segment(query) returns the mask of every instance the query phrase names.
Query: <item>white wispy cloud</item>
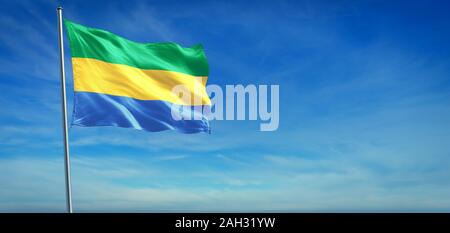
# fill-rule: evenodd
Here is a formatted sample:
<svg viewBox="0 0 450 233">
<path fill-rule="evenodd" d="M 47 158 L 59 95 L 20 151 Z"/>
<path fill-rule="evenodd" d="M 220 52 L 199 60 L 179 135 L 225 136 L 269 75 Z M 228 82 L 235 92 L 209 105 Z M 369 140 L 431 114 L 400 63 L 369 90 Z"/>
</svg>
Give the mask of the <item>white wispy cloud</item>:
<svg viewBox="0 0 450 233">
<path fill-rule="evenodd" d="M 344 164 L 332 165 L 333 159 L 329 161 L 332 168 L 341 167 L 344 171 L 339 173 L 320 172 L 302 173 L 302 166 L 297 167 L 298 173 L 291 172 L 292 164 L 298 164 L 298 159 L 294 157 L 269 155 L 269 161 L 260 161 L 255 163 L 253 169 L 236 169 L 231 173 L 226 171 L 221 174 L 209 173 L 203 175 L 223 183 L 216 186 L 197 187 L 188 185 L 176 186 L 167 184 L 163 186 L 140 185 L 132 186 L 119 182 L 123 179 L 147 178 L 153 180 L 163 177 L 165 173 L 153 173 L 151 164 L 141 164 L 138 159 L 110 158 L 94 158 L 80 157 L 73 162 L 73 189 L 75 210 L 81 212 L 118 211 L 122 212 L 215 211 L 356 211 L 381 211 L 385 210 L 400 211 L 428 210 L 433 211 L 444 210 L 450 206 L 446 193 L 450 191 L 448 187 L 425 182 L 405 184 L 400 183 L 392 187 L 383 185 L 382 181 L 363 167 L 348 166 Z M 0 165 L 0 183 L 1 187 L 0 198 L 0 211 L 48 211 L 55 212 L 64 211 L 64 202 L 63 163 L 62 159 L 34 158 L 24 156 L 13 158 L 2 158 Z M 196 179 L 203 179 L 195 174 L 183 171 L 184 182 L 196 182 Z M 406 179 L 400 173 L 384 177 L 387 181 L 396 179 L 400 181 Z M 274 158 L 283 159 L 282 163 L 273 167 Z M 404 196 L 404 192 L 409 192 L 408 197 Z"/>
</svg>

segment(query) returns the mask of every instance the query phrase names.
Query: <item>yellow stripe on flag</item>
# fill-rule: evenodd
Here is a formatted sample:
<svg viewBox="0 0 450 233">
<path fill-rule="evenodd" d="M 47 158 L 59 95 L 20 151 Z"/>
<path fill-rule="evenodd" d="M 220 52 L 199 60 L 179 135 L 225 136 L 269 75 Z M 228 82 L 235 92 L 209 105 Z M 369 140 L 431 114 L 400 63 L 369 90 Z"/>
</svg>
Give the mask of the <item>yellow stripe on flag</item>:
<svg viewBox="0 0 450 233">
<path fill-rule="evenodd" d="M 141 100 L 159 100 L 181 105 L 210 105 L 211 103 L 205 88 L 207 77 L 198 77 L 177 72 L 161 70 L 148 70 L 132 67 L 127 65 L 107 63 L 96 59 L 86 58 L 72 58 L 72 63 L 74 75 L 74 90 L 80 92 L 90 92 L 129 97 Z M 191 101 L 184 99 L 172 92 L 173 88 L 178 85 L 184 85 L 185 90 L 190 93 Z M 194 97 L 202 101 L 193 102 Z"/>
</svg>

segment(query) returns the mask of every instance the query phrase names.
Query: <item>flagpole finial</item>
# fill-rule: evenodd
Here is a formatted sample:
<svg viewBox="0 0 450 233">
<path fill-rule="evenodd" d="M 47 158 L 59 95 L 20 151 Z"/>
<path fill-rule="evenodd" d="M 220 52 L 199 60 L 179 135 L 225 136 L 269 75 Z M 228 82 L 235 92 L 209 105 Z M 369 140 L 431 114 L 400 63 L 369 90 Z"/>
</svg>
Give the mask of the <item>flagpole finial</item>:
<svg viewBox="0 0 450 233">
<path fill-rule="evenodd" d="M 62 6 L 58 6 L 57 9 L 58 10 L 63 10 L 63 7 Z"/>
</svg>

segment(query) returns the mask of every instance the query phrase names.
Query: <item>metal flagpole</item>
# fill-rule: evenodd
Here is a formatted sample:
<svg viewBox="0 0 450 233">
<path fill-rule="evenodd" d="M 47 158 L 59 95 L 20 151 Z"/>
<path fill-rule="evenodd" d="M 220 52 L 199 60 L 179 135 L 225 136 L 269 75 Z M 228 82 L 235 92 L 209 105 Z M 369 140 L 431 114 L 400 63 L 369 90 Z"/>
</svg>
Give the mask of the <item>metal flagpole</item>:
<svg viewBox="0 0 450 233">
<path fill-rule="evenodd" d="M 70 167 L 69 141 L 68 134 L 67 113 L 66 94 L 65 79 L 64 56 L 64 51 L 62 17 L 62 13 L 63 7 L 57 7 L 58 25 L 58 30 L 60 58 L 61 91 L 62 103 L 63 130 L 64 149 L 65 155 L 64 159 L 65 165 L 65 175 L 66 193 L 67 209 L 69 213 L 73 213 L 72 204 L 71 186 Z"/>
</svg>

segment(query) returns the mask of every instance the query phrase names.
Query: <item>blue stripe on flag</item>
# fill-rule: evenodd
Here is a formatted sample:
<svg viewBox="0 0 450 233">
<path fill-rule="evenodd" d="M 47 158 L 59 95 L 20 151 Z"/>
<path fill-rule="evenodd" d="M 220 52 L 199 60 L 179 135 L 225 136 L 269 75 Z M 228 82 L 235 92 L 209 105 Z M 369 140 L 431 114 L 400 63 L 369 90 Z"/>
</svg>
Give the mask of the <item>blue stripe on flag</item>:
<svg viewBox="0 0 450 233">
<path fill-rule="evenodd" d="M 173 119 L 171 112 L 172 107 L 179 109 L 180 105 L 158 100 L 139 100 L 127 97 L 115 96 L 104 94 L 85 92 L 75 92 L 74 110 L 72 120 L 72 125 L 81 126 L 113 126 L 150 131 L 177 130 L 184 133 L 210 132 L 209 123 L 207 119 L 202 113 L 201 108 L 207 108 L 210 106 L 189 106 L 183 108 L 183 114 L 194 115 L 199 115 L 201 120 L 177 120 Z"/>
</svg>

